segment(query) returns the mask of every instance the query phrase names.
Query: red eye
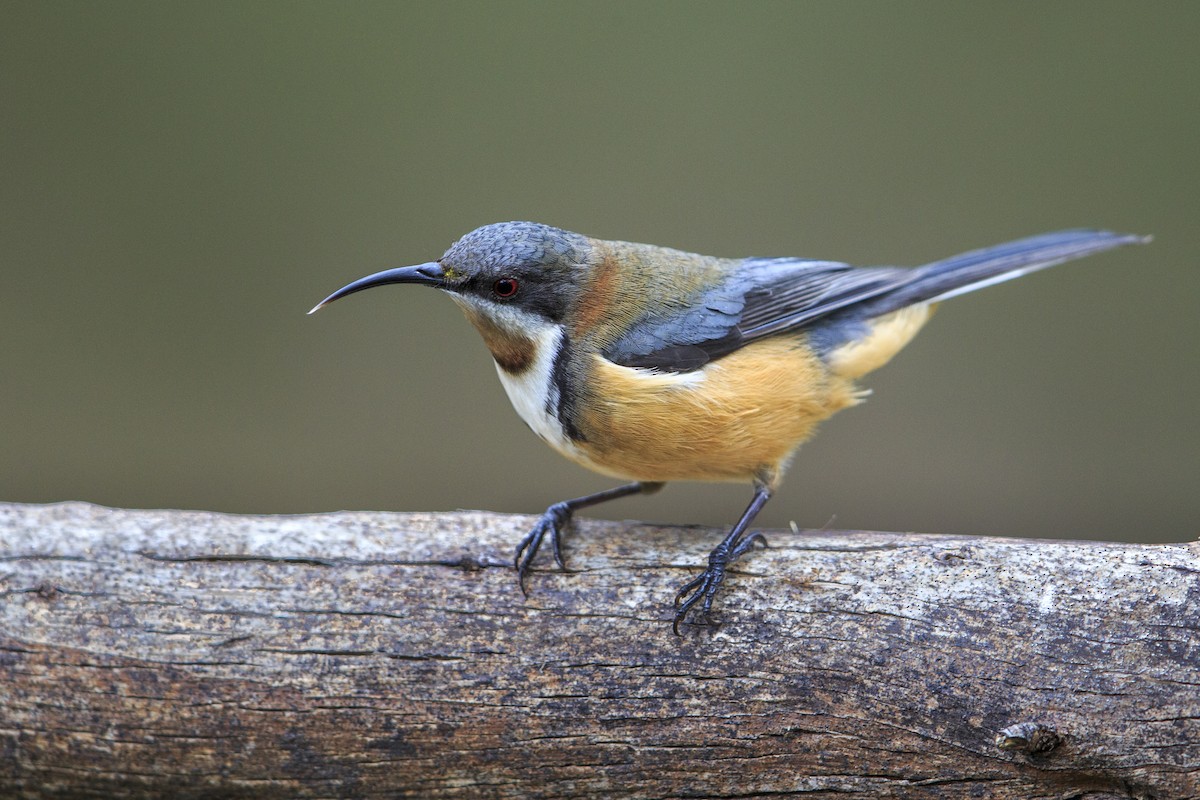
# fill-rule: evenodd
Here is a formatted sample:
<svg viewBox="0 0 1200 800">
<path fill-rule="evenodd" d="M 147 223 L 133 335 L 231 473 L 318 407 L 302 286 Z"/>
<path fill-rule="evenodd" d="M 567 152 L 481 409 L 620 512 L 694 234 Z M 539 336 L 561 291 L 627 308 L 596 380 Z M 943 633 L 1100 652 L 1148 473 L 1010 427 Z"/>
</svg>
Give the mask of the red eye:
<svg viewBox="0 0 1200 800">
<path fill-rule="evenodd" d="M 519 285 L 515 279 L 509 278 L 499 278 L 493 285 L 493 291 L 497 297 L 508 299 L 512 297 L 517 293 Z"/>
</svg>

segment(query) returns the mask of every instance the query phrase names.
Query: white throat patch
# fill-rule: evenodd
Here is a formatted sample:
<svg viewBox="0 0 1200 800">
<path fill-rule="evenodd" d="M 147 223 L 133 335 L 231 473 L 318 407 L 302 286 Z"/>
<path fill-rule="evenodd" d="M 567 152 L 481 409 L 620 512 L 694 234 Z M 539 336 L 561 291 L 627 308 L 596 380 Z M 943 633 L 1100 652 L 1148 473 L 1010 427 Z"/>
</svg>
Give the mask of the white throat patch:
<svg viewBox="0 0 1200 800">
<path fill-rule="evenodd" d="M 458 305 L 485 315 L 496 324 L 530 338 L 534 345 L 534 357 L 532 363 L 518 374 L 512 374 L 496 364 L 497 373 L 510 401 L 518 414 L 536 435 L 563 455 L 578 461 L 585 457 L 564 432 L 556 414 L 559 401 L 559 391 L 553 380 L 554 363 L 564 336 L 563 328 L 539 316 L 514 307 L 491 303 L 474 297 L 447 292 Z"/>
<path fill-rule="evenodd" d="M 563 337 L 563 329 L 559 326 L 543 322 L 532 336 L 535 346 L 535 357 L 530 366 L 515 376 L 496 365 L 498 376 L 513 406 L 519 415 L 537 435 L 561 453 L 571 458 L 579 459 L 582 455 L 571 440 L 566 436 L 554 410 L 558 404 L 558 388 L 554 383 L 552 374 L 555 360 Z"/>
</svg>

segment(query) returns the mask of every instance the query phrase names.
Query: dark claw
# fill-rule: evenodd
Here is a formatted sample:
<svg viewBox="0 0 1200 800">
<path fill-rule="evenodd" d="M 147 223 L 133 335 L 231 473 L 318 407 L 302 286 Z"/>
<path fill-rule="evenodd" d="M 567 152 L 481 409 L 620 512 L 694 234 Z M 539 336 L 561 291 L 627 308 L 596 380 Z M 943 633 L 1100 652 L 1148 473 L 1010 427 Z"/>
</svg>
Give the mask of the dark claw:
<svg viewBox="0 0 1200 800">
<path fill-rule="evenodd" d="M 545 538 L 549 534 L 556 564 L 559 569 L 565 569 L 561 551 L 561 529 L 571 519 L 571 509 L 564 503 L 559 503 L 549 507 L 531 531 L 522 539 L 515 552 L 514 566 L 518 574 L 518 583 L 523 595 L 527 597 L 527 590 L 525 584 L 525 577 Z"/>
<path fill-rule="evenodd" d="M 551 540 L 553 548 L 553 555 L 557 568 L 564 571 L 566 569 L 562 554 L 561 547 L 562 537 L 560 533 L 561 526 L 565 525 L 569 515 L 567 515 L 562 522 L 555 525 L 552 531 Z"/>
<path fill-rule="evenodd" d="M 696 604 L 702 602 L 700 614 L 705 615 L 710 611 L 716 591 L 725 579 L 727 567 L 748 551 L 758 542 L 767 547 L 767 542 L 761 533 L 755 532 L 734 543 L 730 550 L 723 544 L 714 549 L 710 554 L 708 567 L 701 574 L 684 585 L 675 596 L 674 603 L 677 609 L 672 624 L 674 634 L 680 636 L 679 625 Z"/>
</svg>

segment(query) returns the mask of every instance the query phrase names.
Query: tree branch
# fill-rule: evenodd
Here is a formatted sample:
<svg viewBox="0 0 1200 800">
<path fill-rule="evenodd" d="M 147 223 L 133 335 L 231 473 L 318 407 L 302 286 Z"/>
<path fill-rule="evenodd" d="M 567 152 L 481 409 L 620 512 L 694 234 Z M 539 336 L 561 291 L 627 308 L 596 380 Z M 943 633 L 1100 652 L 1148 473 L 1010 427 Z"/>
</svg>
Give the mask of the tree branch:
<svg viewBox="0 0 1200 800">
<path fill-rule="evenodd" d="M 534 571 L 523 599 L 509 560 L 530 519 L 471 512 L 440 514 L 345 513 L 299 517 L 242 517 L 199 512 L 115 510 L 72 503 L 49 506 L 0 505 L 0 797 L 750 797 L 793 793 L 812 798 L 1183 798 L 1200 796 L 1200 546 L 1034 541 L 883 533 L 771 532 L 770 546 L 735 566 L 707 626 L 685 625 L 680 639 L 670 633 L 670 597 L 703 566 L 718 532 L 579 520 L 566 545 L 570 573 Z"/>
</svg>

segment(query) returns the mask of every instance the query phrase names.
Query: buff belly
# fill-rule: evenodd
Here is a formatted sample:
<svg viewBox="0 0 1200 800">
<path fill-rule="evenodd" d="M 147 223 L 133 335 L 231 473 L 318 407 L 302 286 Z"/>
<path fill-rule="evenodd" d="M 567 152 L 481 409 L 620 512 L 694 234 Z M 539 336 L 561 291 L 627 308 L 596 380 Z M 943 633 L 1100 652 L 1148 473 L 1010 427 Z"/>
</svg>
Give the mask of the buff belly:
<svg viewBox="0 0 1200 800">
<path fill-rule="evenodd" d="M 865 393 L 858 390 L 853 380 L 884 364 L 911 339 L 928 318 L 932 308 L 920 304 L 876 319 L 866 335 L 820 358 L 800 335 L 784 335 L 750 344 L 693 372 L 676 374 L 621 367 L 596 356 L 579 426 L 586 440 L 575 444 L 572 458 L 600 472 L 621 478 L 649 481 L 778 481 L 797 447 L 815 433 L 818 424 L 840 410 L 860 402 Z"/>
<path fill-rule="evenodd" d="M 745 481 L 781 473 L 794 448 L 810 436 L 819 422 L 857 400 L 852 383 L 834 376 L 820 359 L 791 336 L 754 343 L 688 374 L 664 373 L 619 366 L 597 357 L 590 377 L 588 402 L 582 404 L 579 427 L 586 440 L 575 445 L 591 468 L 617 477 L 648 481 L 694 480 L 701 481 Z"/>
</svg>

